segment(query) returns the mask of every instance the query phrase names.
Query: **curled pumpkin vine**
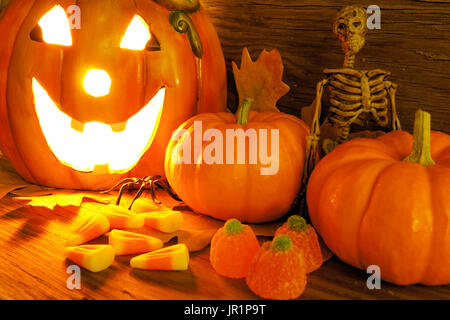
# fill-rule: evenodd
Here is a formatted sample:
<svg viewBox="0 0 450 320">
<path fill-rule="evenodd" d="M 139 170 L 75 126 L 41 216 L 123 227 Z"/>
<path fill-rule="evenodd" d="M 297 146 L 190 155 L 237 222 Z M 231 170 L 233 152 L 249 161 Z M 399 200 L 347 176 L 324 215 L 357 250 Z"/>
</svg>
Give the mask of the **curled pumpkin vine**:
<svg viewBox="0 0 450 320">
<path fill-rule="evenodd" d="M 161 201 L 158 200 L 155 193 L 155 187 L 158 188 L 164 189 L 171 197 L 177 201 L 182 201 L 175 193 L 170 186 L 167 181 L 163 180 L 159 174 L 154 176 L 149 176 L 142 178 L 126 178 L 120 181 L 114 186 L 108 190 L 101 192 L 105 194 L 110 192 L 120 187 L 118 196 L 115 204 L 119 205 L 124 192 L 126 188 L 134 190 L 138 188 L 138 190 L 127 210 L 131 210 L 133 205 L 135 201 L 141 197 L 146 188 L 148 188 L 152 197 L 152 201 L 157 204 L 161 204 Z"/>
</svg>

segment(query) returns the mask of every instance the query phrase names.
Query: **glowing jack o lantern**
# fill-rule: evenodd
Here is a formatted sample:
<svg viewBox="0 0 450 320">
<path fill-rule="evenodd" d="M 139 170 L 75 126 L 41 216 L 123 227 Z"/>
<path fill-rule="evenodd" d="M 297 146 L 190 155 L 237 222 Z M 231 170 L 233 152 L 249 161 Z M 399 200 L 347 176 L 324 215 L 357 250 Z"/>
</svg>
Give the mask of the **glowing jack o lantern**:
<svg viewBox="0 0 450 320">
<path fill-rule="evenodd" d="M 205 12 L 196 0 L 76 0 L 81 12 L 81 28 L 72 30 L 65 9 L 76 2 L 72 0 L 12 0 L 0 17 L 0 148 L 24 178 L 34 183 L 55 187 L 78 189 L 107 189 L 126 176 L 140 177 L 158 174 L 164 175 L 164 151 L 173 131 L 182 123 L 197 113 L 223 111 L 226 107 L 226 73 L 224 59 L 219 40 Z"/>
</svg>

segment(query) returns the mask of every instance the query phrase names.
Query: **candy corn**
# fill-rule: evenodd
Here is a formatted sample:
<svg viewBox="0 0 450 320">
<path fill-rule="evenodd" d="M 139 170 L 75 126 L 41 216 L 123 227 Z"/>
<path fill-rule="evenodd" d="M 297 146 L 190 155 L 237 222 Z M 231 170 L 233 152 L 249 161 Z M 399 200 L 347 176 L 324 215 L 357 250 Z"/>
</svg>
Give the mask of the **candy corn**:
<svg viewBox="0 0 450 320">
<path fill-rule="evenodd" d="M 109 243 L 114 249 L 116 255 L 140 254 L 159 249 L 163 247 L 163 242 L 159 239 L 149 236 L 141 234 L 120 230 L 115 229 L 110 232 L 109 237 Z"/>
<path fill-rule="evenodd" d="M 70 260 L 82 267 L 90 271 L 95 272 L 103 271 L 113 264 L 115 256 L 113 247 L 109 245 L 84 245 L 80 246 L 72 247 L 67 247 L 65 250 L 66 257 Z"/>
<path fill-rule="evenodd" d="M 66 241 L 66 246 L 75 246 L 80 245 L 98 237 L 110 230 L 110 224 L 108 219 L 102 215 L 96 214 L 90 214 L 85 216 L 81 217 L 71 234 Z"/>
<path fill-rule="evenodd" d="M 189 259 L 189 253 L 188 249 L 185 244 L 179 244 L 161 249 L 132 258 L 130 262 L 131 267 L 135 268 L 151 270 L 173 270 L 182 271 L 188 269 Z"/>
<path fill-rule="evenodd" d="M 144 218 L 125 208 L 117 205 L 110 204 L 102 207 L 99 213 L 105 216 L 109 221 L 111 229 L 128 229 L 139 228 L 144 225 Z"/>
<path fill-rule="evenodd" d="M 181 212 L 177 211 L 154 211 L 156 212 L 151 212 L 139 214 L 141 216 L 145 219 L 145 225 L 152 228 L 162 232 L 169 233 L 179 230 L 183 222 L 183 216 Z"/>
</svg>

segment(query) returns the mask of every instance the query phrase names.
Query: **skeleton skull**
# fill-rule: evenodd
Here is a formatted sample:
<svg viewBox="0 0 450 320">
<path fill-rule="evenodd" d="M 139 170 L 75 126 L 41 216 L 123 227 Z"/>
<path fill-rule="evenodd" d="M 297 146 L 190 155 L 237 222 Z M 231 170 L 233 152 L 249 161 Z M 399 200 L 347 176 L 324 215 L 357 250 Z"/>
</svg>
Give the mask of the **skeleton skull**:
<svg viewBox="0 0 450 320">
<path fill-rule="evenodd" d="M 346 54 L 355 55 L 362 49 L 365 43 L 365 36 L 367 32 L 367 13 L 363 8 L 355 6 L 348 6 L 339 11 L 333 23 L 333 32 L 341 41 L 343 49 Z"/>
</svg>

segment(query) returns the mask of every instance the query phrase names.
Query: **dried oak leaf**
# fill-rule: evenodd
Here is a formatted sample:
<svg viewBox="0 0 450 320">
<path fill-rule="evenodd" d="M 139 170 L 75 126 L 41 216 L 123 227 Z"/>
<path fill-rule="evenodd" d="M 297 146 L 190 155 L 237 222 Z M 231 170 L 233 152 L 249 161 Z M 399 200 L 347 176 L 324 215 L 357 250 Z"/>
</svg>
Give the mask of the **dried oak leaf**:
<svg viewBox="0 0 450 320">
<path fill-rule="evenodd" d="M 264 49 L 258 58 L 254 63 L 247 48 L 244 48 L 242 55 L 240 70 L 234 61 L 232 65 L 235 81 L 239 97 L 239 104 L 241 105 L 244 99 L 254 99 L 252 110 L 260 112 L 265 111 L 279 111 L 276 105 L 277 101 L 283 96 L 289 92 L 290 87 L 282 81 L 284 68 L 279 50 L 275 49 L 269 52 Z"/>
<path fill-rule="evenodd" d="M 110 197 L 98 193 L 92 192 L 81 192 L 70 190 L 55 190 L 49 195 L 38 196 L 20 197 L 15 197 L 13 198 L 15 201 L 24 202 L 24 206 L 39 207 L 44 207 L 53 210 L 56 206 L 65 207 L 70 206 L 81 207 L 82 203 L 87 200 L 101 203 L 106 204 L 112 203 Z"/>
</svg>

